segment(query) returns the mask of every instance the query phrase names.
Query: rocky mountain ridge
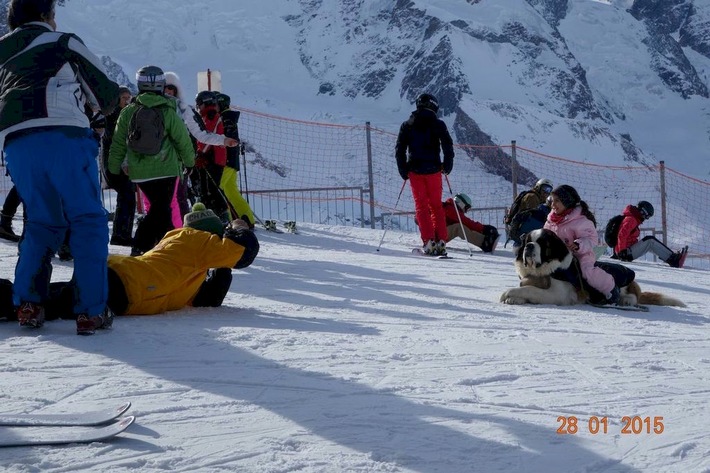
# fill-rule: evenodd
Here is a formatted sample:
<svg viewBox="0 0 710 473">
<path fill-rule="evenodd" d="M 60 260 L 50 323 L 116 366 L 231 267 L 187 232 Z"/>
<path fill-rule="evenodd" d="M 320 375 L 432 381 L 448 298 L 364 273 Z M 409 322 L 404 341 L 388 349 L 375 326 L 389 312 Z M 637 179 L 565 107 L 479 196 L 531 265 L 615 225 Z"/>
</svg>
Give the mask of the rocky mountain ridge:
<svg viewBox="0 0 710 473">
<path fill-rule="evenodd" d="M 283 2 L 288 8 L 275 11 L 273 22 L 284 22 L 293 34 L 299 62 L 317 86 L 311 90 L 298 90 L 303 99 L 319 97 L 385 104 L 410 103 L 424 90 L 438 97 L 442 116 L 450 125 L 458 143 L 492 146 L 515 138 L 531 147 L 569 155 L 605 156 L 605 163 L 654 165 L 663 158 L 670 166 L 707 148 L 710 131 L 708 127 L 710 56 L 710 0 L 448 0 L 332 0 L 292 0 Z M 124 50 L 101 58 L 114 78 L 124 84 L 132 74 L 119 65 L 134 62 Z M 471 160 L 482 159 L 488 171 L 508 177 L 510 167 L 503 153 L 493 158 L 469 155 Z M 679 134 L 678 116 L 697 126 L 690 136 L 671 142 L 647 124 L 653 124 L 668 132 L 668 139 Z M 68 15 L 82 0 L 65 0 L 66 8 L 57 15 Z M 704 180 L 710 176 L 710 166 L 693 173 Z M 219 34 L 208 39 L 219 47 Z M 0 6 L 3 21 L 6 2 Z M 274 87 L 288 86 L 275 82 Z"/>
</svg>

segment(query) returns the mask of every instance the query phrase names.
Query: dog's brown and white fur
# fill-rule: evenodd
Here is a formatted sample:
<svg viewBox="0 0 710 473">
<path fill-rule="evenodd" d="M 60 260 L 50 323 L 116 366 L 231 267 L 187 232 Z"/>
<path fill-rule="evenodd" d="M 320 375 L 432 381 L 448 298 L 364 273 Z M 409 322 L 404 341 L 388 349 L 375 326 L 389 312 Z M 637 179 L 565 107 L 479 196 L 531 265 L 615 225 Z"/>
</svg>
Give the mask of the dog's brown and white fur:
<svg viewBox="0 0 710 473">
<path fill-rule="evenodd" d="M 525 235 L 521 246 L 517 252 L 515 263 L 516 268 L 521 281 L 519 287 L 506 290 L 500 297 L 500 301 L 507 304 L 540 304 L 571 305 L 583 303 L 587 300 L 587 293 L 579 291 L 569 282 L 551 277 L 557 269 L 566 269 L 570 267 L 574 258 L 562 240 L 552 231 L 545 229 L 540 229 Z M 634 305 L 639 304 L 686 307 L 682 301 L 659 293 L 649 292 L 642 292 L 640 286 L 635 281 L 627 286 L 620 288 L 620 305 Z"/>
</svg>

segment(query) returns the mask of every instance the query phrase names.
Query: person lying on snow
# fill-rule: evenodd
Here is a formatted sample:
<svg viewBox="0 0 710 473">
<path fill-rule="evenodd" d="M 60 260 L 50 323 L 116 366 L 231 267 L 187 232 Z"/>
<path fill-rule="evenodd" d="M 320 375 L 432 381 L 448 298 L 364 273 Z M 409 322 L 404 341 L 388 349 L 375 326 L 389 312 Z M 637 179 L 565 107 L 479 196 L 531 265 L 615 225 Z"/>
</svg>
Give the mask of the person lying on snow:
<svg viewBox="0 0 710 473">
<path fill-rule="evenodd" d="M 200 203 L 196 203 L 191 212 L 184 217 L 184 227 L 170 231 L 154 248 L 140 256 L 108 255 L 108 307 L 114 315 L 154 315 L 188 306 L 199 307 L 219 307 L 229 289 L 232 279 L 231 268 L 240 269 L 249 266 L 258 254 L 259 241 L 243 220 L 234 220 L 226 228 L 215 214 Z M 71 317 L 76 286 L 71 282 L 50 283 L 50 295 L 45 307 L 47 319 Z M 12 282 L 0 278 L 0 315 L 12 319 L 15 313 L 11 299 Z M 106 320 L 103 328 L 108 328 L 113 320 Z"/>
</svg>

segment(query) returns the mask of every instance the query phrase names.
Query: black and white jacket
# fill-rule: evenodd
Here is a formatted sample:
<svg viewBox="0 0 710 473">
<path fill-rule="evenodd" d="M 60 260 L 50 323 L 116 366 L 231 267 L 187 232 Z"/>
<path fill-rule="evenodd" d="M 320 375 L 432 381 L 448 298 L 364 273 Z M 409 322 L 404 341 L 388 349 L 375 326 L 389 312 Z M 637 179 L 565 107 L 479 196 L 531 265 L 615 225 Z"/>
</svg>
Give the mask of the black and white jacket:
<svg viewBox="0 0 710 473">
<path fill-rule="evenodd" d="M 85 113 L 85 103 L 94 108 L 98 107 L 105 115 L 111 112 L 118 102 L 118 85 L 107 77 L 100 61 L 75 34 L 56 32 L 47 24 L 42 22 L 30 22 L 14 30 L 0 39 L 0 150 L 8 137 L 15 133 L 39 127 L 74 127 L 89 128 L 89 120 Z"/>
</svg>

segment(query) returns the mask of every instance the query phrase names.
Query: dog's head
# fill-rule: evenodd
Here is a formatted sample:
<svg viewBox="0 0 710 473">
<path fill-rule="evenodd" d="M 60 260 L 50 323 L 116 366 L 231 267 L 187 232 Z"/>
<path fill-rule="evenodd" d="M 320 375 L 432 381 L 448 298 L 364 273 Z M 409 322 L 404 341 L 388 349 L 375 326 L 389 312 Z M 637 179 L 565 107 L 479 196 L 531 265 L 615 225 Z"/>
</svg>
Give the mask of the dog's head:
<svg viewBox="0 0 710 473">
<path fill-rule="evenodd" d="M 547 276 L 552 274 L 555 270 L 568 268 L 572 262 L 573 257 L 563 241 L 552 231 L 545 229 L 539 229 L 526 234 L 522 239 L 522 245 L 518 248 L 515 262 L 518 273 L 521 278 L 532 276 Z"/>
</svg>

